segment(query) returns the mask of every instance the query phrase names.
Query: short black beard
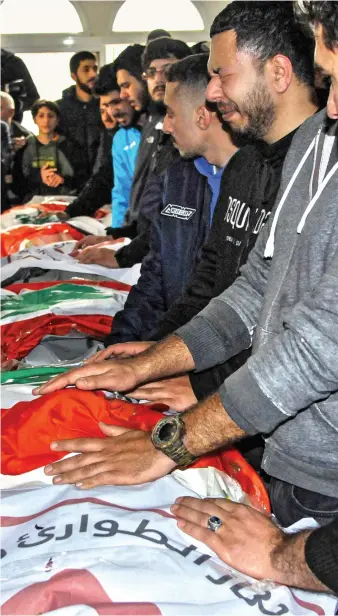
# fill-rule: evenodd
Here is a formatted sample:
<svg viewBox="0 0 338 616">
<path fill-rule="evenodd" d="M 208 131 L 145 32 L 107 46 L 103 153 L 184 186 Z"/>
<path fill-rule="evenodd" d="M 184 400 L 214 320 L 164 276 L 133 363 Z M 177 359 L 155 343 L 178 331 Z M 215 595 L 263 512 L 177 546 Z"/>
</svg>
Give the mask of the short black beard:
<svg viewBox="0 0 338 616">
<path fill-rule="evenodd" d="M 76 82 L 79 88 L 83 91 L 88 94 L 93 94 L 93 89 L 91 89 L 84 83 L 79 80 Z"/>
<path fill-rule="evenodd" d="M 236 133 L 249 140 L 263 140 L 271 128 L 276 119 L 276 108 L 271 96 L 263 80 L 259 80 L 245 98 L 243 104 L 243 113 L 248 117 L 248 126 L 239 130 L 235 127 L 232 127 L 234 133 Z"/>
<path fill-rule="evenodd" d="M 166 108 L 164 102 L 161 100 L 152 100 L 152 105 L 158 114 L 164 116 L 166 113 Z"/>
</svg>

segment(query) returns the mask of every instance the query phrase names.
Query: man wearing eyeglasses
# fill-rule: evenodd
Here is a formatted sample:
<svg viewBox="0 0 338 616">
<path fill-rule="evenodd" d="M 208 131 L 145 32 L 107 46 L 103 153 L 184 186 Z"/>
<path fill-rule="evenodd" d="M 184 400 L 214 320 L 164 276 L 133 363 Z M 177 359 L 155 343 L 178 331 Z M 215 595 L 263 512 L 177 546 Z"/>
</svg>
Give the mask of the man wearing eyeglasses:
<svg viewBox="0 0 338 616">
<path fill-rule="evenodd" d="M 139 45 L 131 46 L 121 53 L 114 66 L 120 90 L 121 99 L 127 99 L 136 111 L 147 116 L 142 132 L 142 136 L 138 152 L 128 208 L 123 226 L 107 228 L 107 234 L 116 239 L 120 237 L 129 237 L 134 238 L 139 234 L 141 235 L 138 253 L 147 252 L 148 248 L 147 238 L 149 221 L 139 212 L 148 177 L 155 169 L 159 172 L 163 171 L 172 160 L 173 147 L 168 135 L 164 135 L 162 130 L 165 113 L 164 100 L 166 77 L 166 72 L 172 64 L 185 57 L 191 55 L 191 49 L 182 41 L 164 37 L 150 42 L 144 50 L 141 59 L 139 55 Z M 90 236 L 78 242 L 77 249 L 84 248 L 109 239 L 104 236 Z M 115 254 L 121 255 L 121 267 L 128 267 L 129 251 L 134 251 L 134 246 L 130 249 L 126 246 Z M 113 250 L 109 250 L 108 256 L 112 263 L 107 263 L 107 253 L 104 254 L 105 265 L 117 266 Z M 145 108 L 145 93 L 140 83 L 146 84 L 150 102 Z M 95 250 L 92 263 L 97 263 Z M 91 258 L 87 251 L 86 259 Z"/>
</svg>

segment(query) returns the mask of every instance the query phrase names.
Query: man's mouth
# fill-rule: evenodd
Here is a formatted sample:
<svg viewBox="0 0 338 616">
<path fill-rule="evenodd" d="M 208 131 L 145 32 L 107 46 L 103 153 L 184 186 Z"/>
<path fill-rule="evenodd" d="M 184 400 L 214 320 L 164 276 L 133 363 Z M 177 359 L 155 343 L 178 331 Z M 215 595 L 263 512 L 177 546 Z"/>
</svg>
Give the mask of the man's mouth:
<svg viewBox="0 0 338 616">
<path fill-rule="evenodd" d="M 157 93 L 159 93 L 164 94 L 165 92 L 165 86 L 156 86 L 153 91 L 153 95 Z"/>
</svg>

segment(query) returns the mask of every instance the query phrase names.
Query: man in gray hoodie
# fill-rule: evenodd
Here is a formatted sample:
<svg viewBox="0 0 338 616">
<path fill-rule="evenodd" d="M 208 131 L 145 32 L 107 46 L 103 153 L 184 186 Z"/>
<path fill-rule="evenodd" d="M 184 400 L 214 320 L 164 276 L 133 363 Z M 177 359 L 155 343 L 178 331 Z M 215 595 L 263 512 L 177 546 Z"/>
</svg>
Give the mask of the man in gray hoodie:
<svg viewBox="0 0 338 616">
<path fill-rule="evenodd" d="M 275 208 L 238 279 L 190 322 L 170 337 L 131 359 L 94 363 L 61 376 L 35 393 L 46 393 L 73 384 L 82 389 L 132 390 L 140 383 L 193 370 L 199 371 L 222 362 L 252 345 L 253 352 L 246 364 L 227 379 L 215 394 L 183 414 L 162 419 L 150 434 L 111 426 L 101 426 L 108 438 L 65 441 L 51 445 L 53 449 L 82 452 L 80 457 L 62 461 L 46 468 L 46 474 L 55 475 L 54 483 L 73 483 L 83 488 L 104 484 L 135 484 L 153 480 L 207 452 L 231 445 L 246 435 L 263 434 L 266 442 L 262 466 L 271 479 L 270 494 L 273 510 L 280 522 L 286 526 L 304 517 L 314 517 L 321 525 L 329 522 L 338 514 L 338 462 L 337 445 L 338 423 L 338 236 L 337 217 L 338 169 L 337 133 L 338 105 L 337 28 L 334 45 L 329 45 L 322 25 L 316 28 L 316 60 L 333 78 L 328 106 L 328 119 L 325 111 L 306 121 L 297 133 L 285 161 L 280 189 Z M 212 38 L 210 66 L 215 69 L 215 47 L 227 31 Z M 213 78 L 222 79 L 215 70 Z"/>
</svg>

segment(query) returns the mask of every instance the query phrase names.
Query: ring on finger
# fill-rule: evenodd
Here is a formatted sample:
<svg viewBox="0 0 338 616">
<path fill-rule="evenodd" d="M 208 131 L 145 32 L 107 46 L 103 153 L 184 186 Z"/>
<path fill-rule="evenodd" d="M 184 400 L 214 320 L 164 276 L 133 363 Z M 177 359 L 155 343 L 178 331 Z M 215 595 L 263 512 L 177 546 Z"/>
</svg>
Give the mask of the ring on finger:
<svg viewBox="0 0 338 616">
<path fill-rule="evenodd" d="M 221 519 L 219 517 L 215 516 L 210 516 L 207 521 L 207 528 L 212 531 L 214 532 L 218 530 L 222 525 L 223 523 Z"/>
</svg>

